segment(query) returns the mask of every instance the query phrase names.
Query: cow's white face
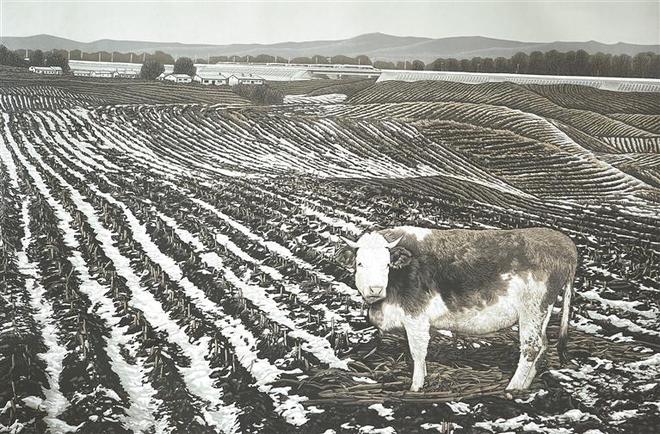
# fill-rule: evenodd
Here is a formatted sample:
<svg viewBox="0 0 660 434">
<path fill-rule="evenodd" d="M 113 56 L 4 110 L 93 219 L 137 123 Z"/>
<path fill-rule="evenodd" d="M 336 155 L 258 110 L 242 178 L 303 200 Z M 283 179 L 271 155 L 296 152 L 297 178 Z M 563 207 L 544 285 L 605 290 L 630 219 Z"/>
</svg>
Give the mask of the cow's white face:
<svg viewBox="0 0 660 434">
<path fill-rule="evenodd" d="M 389 243 L 383 236 L 377 233 L 366 233 L 356 242 L 342 238 L 351 248 L 356 249 L 355 256 L 355 283 L 358 290 L 363 297 L 369 304 L 384 299 L 387 295 L 386 291 L 388 283 L 388 278 L 390 266 L 390 249 L 395 247 L 401 238 Z"/>
</svg>

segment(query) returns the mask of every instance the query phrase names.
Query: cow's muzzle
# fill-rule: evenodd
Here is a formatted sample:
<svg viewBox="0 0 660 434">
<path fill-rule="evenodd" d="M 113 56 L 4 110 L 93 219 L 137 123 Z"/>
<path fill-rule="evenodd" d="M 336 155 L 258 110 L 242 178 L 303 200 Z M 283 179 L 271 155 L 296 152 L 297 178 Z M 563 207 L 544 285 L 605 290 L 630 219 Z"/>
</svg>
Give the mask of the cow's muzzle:
<svg viewBox="0 0 660 434">
<path fill-rule="evenodd" d="M 384 286 L 370 286 L 367 290 L 363 295 L 366 301 L 370 304 L 380 300 L 384 299 L 386 295 Z"/>
</svg>

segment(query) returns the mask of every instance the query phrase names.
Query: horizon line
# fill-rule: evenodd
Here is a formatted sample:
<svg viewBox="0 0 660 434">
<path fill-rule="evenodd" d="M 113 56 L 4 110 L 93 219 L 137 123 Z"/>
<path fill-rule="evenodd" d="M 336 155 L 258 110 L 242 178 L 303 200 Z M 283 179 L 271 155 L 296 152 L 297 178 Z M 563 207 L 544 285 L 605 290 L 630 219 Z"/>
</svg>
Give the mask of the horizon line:
<svg viewBox="0 0 660 434">
<path fill-rule="evenodd" d="M 611 43 L 603 42 L 594 39 L 584 40 L 563 40 L 541 41 L 528 41 L 513 39 L 507 39 L 481 35 L 476 35 L 448 36 L 435 38 L 426 36 L 398 35 L 390 33 L 378 32 L 368 32 L 359 34 L 351 37 L 336 39 L 320 39 L 290 40 L 266 43 L 262 42 L 249 42 L 215 43 L 188 42 L 147 40 L 135 39 L 117 39 L 109 37 L 91 40 L 92 41 L 83 41 L 53 34 L 47 33 L 42 33 L 20 36 L 0 35 L 0 40 L 7 38 L 29 38 L 41 36 L 45 36 L 68 40 L 72 42 L 84 44 L 91 44 L 103 41 L 128 42 L 135 42 L 161 44 L 173 44 L 199 46 L 220 46 L 243 45 L 262 45 L 266 46 L 271 45 L 293 43 L 336 41 L 343 41 L 357 38 L 369 35 L 379 35 L 390 36 L 400 38 L 417 38 L 431 40 L 453 39 L 464 38 L 480 38 L 511 42 L 520 42 L 538 44 L 563 43 L 586 43 L 593 42 L 610 46 L 622 44 L 642 46 L 651 46 L 660 47 L 660 44 L 637 43 L 621 41 Z"/>
</svg>

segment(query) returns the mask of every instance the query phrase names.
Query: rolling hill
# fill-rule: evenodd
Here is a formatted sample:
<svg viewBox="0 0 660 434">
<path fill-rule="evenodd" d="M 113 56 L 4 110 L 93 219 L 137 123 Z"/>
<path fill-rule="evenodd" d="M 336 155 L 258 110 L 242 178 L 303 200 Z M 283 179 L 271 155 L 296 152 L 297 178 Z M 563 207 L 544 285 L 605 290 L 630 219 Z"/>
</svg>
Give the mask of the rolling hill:
<svg viewBox="0 0 660 434">
<path fill-rule="evenodd" d="M 625 54 L 633 55 L 642 52 L 660 52 L 660 45 L 639 45 L 623 43 L 606 44 L 595 41 L 581 42 L 577 41 L 529 42 L 498 39 L 476 36 L 450 37 L 444 38 L 406 37 L 375 33 L 371 33 L 341 40 L 327 40 L 292 42 L 284 42 L 272 44 L 231 44 L 225 45 L 203 44 L 186 44 L 175 42 L 136 41 L 104 39 L 90 42 L 82 42 L 45 34 L 22 37 L 2 37 L 1 43 L 11 49 L 38 49 L 47 50 L 54 49 L 81 50 L 85 52 L 107 51 L 130 52 L 152 52 L 159 50 L 175 55 L 199 56 L 216 55 L 251 55 L 266 54 L 287 57 L 322 55 L 328 56 L 341 55 L 353 56 L 364 54 L 379 60 L 397 60 L 417 58 L 427 62 L 440 57 L 471 58 L 476 56 L 489 57 L 509 57 L 517 52 L 548 51 L 552 50 L 565 51 L 582 49 L 590 53 Z"/>
</svg>

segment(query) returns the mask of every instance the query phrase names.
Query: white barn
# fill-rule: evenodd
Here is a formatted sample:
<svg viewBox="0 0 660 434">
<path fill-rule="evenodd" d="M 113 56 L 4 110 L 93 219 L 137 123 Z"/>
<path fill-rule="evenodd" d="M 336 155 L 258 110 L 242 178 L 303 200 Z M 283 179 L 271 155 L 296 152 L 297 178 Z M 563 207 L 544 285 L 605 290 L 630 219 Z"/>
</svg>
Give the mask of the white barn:
<svg viewBox="0 0 660 434">
<path fill-rule="evenodd" d="M 93 75 L 93 71 L 91 70 L 72 70 L 73 75 L 77 77 L 92 77 Z"/>
<path fill-rule="evenodd" d="M 167 81 L 171 81 L 177 83 L 191 83 L 192 79 L 192 77 L 186 74 L 167 74 L 169 75 L 165 75 L 162 79 Z"/>
<path fill-rule="evenodd" d="M 228 84 L 231 86 L 242 84 L 257 85 L 261 85 L 265 84 L 265 80 L 261 77 L 251 74 L 233 74 L 228 77 Z"/>
<path fill-rule="evenodd" d="M 139 72 L 135 70 L 125 69 L 118 69 L 114 72 L 113 77 L 118 78 L 129 78 L 133 79 L 138 77 L 139 73 Z"/>
<path fill-rule="evenodd" d="M 204 85 L 228 85 L 228 78 L 222 74 L 217 72 L 201 71 L 196 74 L 193 80 L 200 83 Z"/>
<path fill-rule="evenodd" d="M 30 66 L 28 71 L 33 72 L 38 74 L 49 75 L 62 75 L 63 72 L 61 67 L 54 66 L 44 67 Z"/>
</svg>

